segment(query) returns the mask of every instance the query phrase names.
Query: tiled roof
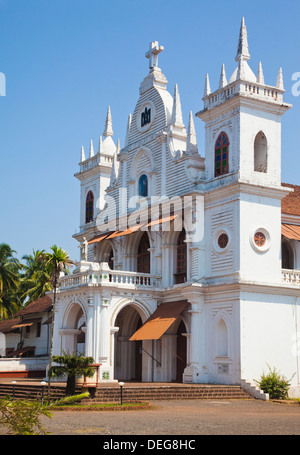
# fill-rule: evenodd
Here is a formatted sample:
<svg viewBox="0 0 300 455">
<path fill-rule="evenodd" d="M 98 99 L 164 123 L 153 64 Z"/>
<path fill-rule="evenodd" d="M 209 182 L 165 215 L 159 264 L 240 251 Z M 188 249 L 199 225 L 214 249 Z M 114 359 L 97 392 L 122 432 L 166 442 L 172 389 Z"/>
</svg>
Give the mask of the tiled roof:
<svg viewBox="0 0 300 455">
<path fill-rule="evenodd" d="M 20 318 L 12 318 L 14 319 L 9 319 L 0 321 L 0 332 L 4 334 L 16 330 L 11 328 L 13 327 L 13 326 L 20 322 Z"/>
<path fill-rule="evenodd" d="M 50 309 L 52 305 L 52 301 L 48 295 L 46 295 L 31 303 L 21 310 L 14 315 L 17 316 L 21 316 L 29 314 L 42 312 L 46 311 Z"/>
<path fill-rule="evenodd" d="M 281 206 L 281 212 L 287 214 L 300 216 L 300 186 L 284 183 L 282 183 L 282 186 L 290 188 L 292 188 L 294 191 L 290 193 L 282 199 Z"/>
</svg>

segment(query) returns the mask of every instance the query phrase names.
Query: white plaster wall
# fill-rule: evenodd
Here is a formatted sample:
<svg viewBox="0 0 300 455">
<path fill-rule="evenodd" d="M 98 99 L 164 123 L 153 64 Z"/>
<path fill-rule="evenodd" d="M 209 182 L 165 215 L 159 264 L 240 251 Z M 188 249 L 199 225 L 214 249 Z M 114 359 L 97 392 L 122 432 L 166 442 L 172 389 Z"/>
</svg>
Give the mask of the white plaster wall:
<svg viewBox="0 0 300 455">
<path fill-rule="evenodd" d="M 280 252 L 281 246 L 281 216 L 280 201 L 275 199 L 267 198 L 262 195 L 260 196 L 249 194 L 241 194 L 240 209 L 240 273 L 242 278 L 248 281 L 267 282 L 277 283 L 281 281 L 281 256 Z M 261 249 L 255 249 L 252 244 L 253 236 L 256 230 L 260 230 L 264 229 L 270 234 L 269 244 L 269 248 L 266 252 Z"/>
<path fill-rule="evenodd" d="M 255 105 L 251 108 L 242 107 L 240 117 L 240 175 L 242 179 L 252 183 L 263 184 L 267 184 L 281 185 L 281 125 L 280 116 L 260 109 L 255 109 Z M 267 173 L 254 172 L 254 143 L 256 135 L 261 131 L 264 133 L 267 139 L 268 147 L 267 158 Z"/>
<path fill-rule="evenodd" d="M 256 294 L 244 293 L 242 297 L 241 304 L 240 328 L 241 334 L 240 344 L 241 348 L 241 378 L 251 381 L 256 380 L 260 380 L 261 374 L 268 371 L 268 364 L 272 369 L 274 368 L 289 379 L 294 375 L 292 382 L 292 387 L 296 388 L 300 386 L 298 364 L 299 364 L 300 344 L 296 339 L 297 329 L 300 325 L 300 303 L 299 298 L 296 306 L 296 299 L 292 297 L 264 294 Z M 300 336 L 300 332 L 298 332 L 298 339 Z"/>
</svg>

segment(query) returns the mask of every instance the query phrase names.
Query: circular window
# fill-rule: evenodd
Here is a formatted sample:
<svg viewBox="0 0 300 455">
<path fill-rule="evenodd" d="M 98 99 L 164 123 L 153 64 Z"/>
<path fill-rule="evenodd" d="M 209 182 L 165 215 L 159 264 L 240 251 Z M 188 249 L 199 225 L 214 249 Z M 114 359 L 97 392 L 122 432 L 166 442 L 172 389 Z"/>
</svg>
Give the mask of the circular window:
<svg viewBox="0 0 300 455">
<path fill-rule="evenodd" d="M 266 237 L 264 233 L 259 231 L 254 234 L 254 242 L 257 247 L 263 247 L 265 245 L 266 241 Z"/>
<path fill-rule="evenodd" d="M 251 234 L 250 235 L 250 242 L 253 249 L 260 253 L 263 253 L 269 250 L 271 244 L 270 239 L 270 235 L 268 231 L 264 228 L 260 227 L 254 230 L 253 230 Z"/>
<path fill-rule="evenodd" d="M 218 246 L 222 249 L 226 248 L 227 245 L 229 240 L 228 235 L 225 233 L 221 233 L 223 234 L 219 235 L 218 240 Z"/>
</svg>

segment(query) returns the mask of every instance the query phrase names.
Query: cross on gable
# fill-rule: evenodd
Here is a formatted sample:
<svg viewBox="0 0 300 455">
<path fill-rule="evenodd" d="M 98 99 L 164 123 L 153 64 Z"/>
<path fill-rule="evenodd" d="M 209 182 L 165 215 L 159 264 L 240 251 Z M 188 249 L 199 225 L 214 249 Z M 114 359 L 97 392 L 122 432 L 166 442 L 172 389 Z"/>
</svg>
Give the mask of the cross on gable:
<svg viewBox="0 0 300 455">
<path fill-rule="evenodd" d="M 152 69 L 155 67 L 158 67 L 158 54 L 164 50 L 164 46 L 160 46 L 158 45 L 158 41 L 152 41 L 150 44 L 150 48 L 148 52 L 145 55 L 146 58 L 149 58 L 149 68 Z"/>
</svg>

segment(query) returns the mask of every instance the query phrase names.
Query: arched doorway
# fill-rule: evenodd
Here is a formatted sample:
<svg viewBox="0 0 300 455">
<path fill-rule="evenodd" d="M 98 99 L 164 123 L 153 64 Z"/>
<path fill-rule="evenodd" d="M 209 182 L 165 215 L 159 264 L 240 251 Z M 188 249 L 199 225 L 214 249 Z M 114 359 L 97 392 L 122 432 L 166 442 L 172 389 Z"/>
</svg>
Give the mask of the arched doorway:
<svg viewBox="0 0 300 455">
<path fill-rule="evenodd" d="M 115 326 L 119 328 L 118 332 L 116 332 L 115 336 L 114 369 L 114 378 L 119 380 L 130 381 L 142 381 L 142 341 L 129 341 L 130 337 L 142 326 L 142 320 L 137 310 L 132 305 L 128 305 L 122 309 L 116 317 Z"/>
<path fill-rule="evenodd" d="M 186 327 L 183 321 L 181 321 L 178 328 L 177 333 L 177 361 L 176 378 L 176 382 L 183 382 L 183 373 L 185 368 L 187 364 L 187 339 L 185 335 L 186 331 Z"/>
</svg>

